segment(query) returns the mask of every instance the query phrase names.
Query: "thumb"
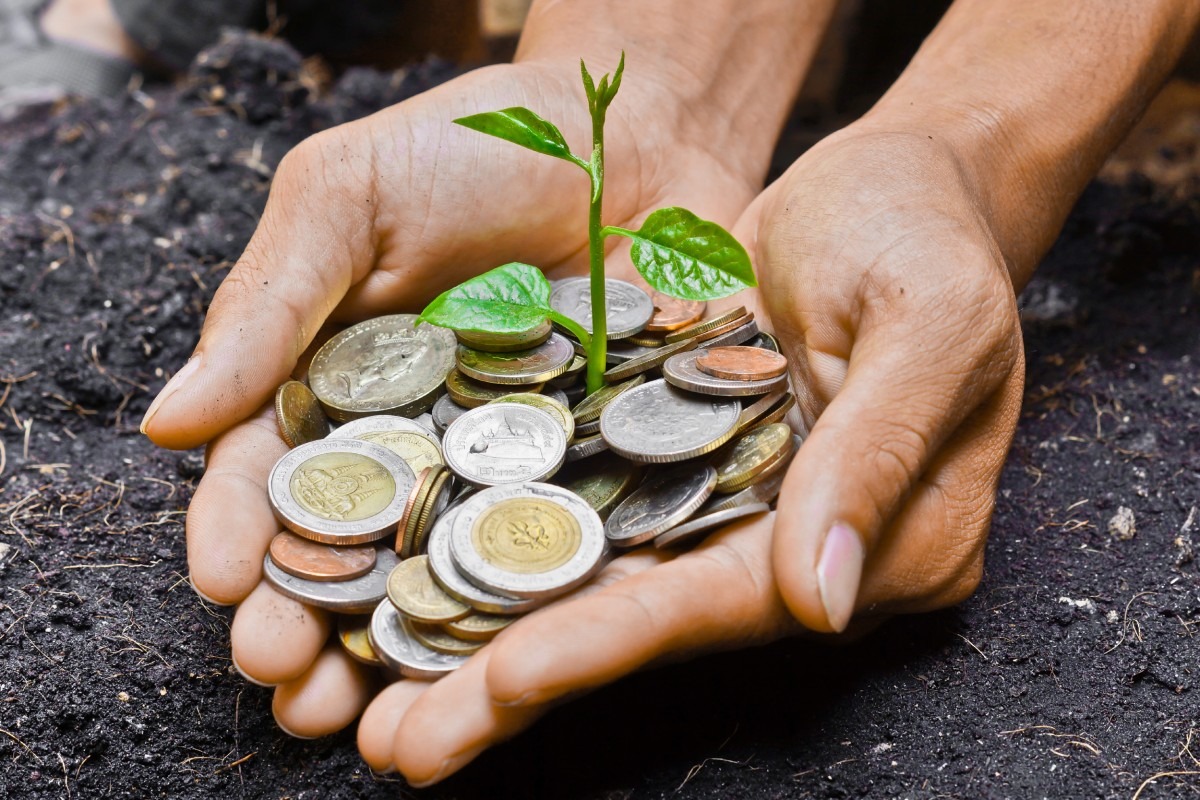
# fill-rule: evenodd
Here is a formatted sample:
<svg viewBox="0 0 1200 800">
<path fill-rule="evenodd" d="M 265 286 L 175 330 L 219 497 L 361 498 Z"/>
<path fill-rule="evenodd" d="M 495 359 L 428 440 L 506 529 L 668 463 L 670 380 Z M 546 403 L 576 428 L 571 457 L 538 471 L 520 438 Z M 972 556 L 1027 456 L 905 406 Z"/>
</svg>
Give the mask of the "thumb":
<svg viewBox="0 0 1200 800">
<path fill-rule="evenodd" d="M 264 213 L 243 255 L 215 293 L 193 355 L 160 392 L 145 415 L 140 429 L 159 446 L 185 450 L 208 441 L 257 410 L 290 374 L 300 356 L 349 287 L 369 271 L 375 262 L 374 207 L 371 190 L 373 168 L 369 159 L 356 158 L 343 130 L 337 129 L 307 139 L 284 156 L 275 175 Z"/>
<path fill-rule="evenodd" d="M 948 438 L 974 409 L 996 392 L 1014 364 L 1013 332 L 1001 322 L 1008 315 L 992 313 L 999 306 L 1015 304 L 1010 291 L 1007 298 L 986 287 L 980 291 L 991 296 L 965 297 L 961 287 L 928 286 L 929 304 L 918 299 L 889 302 L 886 310 L 868 305 L 863 312 L 842 388 L 816 422 L 789 469 L 779 500 L 772 555 L 779 588 L 790 611 L 808 629 L 825 632 L 844 631 L 855 609 L 865 563 Z M 925 565 L 913 563 L 911 581 L 919 581 Z"/>
</svg>

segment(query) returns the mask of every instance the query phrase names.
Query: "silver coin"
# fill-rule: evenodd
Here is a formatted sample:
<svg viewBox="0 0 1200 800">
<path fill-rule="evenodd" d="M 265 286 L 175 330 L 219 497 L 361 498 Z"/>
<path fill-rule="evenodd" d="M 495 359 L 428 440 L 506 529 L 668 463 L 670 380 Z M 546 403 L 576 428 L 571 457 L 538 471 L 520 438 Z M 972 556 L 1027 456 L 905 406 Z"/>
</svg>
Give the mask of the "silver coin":
<svg viewBox="0 0 1200 800">
<path fill-rule="evenodd" d="M 311 581 L 288 574 L 275 565 L 268 554 L 263 560 L 263 578 L 281 594 L 304 604 L 342 613 L 364 613 L 372 611 L 379 602 L 387 597 L 387 577 L 399 560 L 392 548 L 380 547 L 377 551 L 376 563 L 370 572 L 360 577 L 346 581 Z"/>
<path fill-rule="evenodd" d="M 615 279 L 605 279 L 605 290 L 607 339 L 625 338 L 641 331 L 653 316 L 654 310 L 653 301 L 647 293 L 631 283 Z M 592 316 L 590 278 L 580 277 L 561 280 L 552 288 L 550 302 L 553 309 L 577 322 L 588 332 L 592 333 Z"/>
<path fill-rule="evenodd" d="M 466 413 L 469 409 L 456 403 L 447 393 L 440 397 L 433 406 L 431 414 L 433 423 L 439 434 L 444 435 L 446 428 L 456 419 Z"/>
<path fill-rule="evenodd" d="M 770 505 L 761 502 L 736 507 L 705 515 L 694 517 L 686 522 L 660 534 L 654 538 L 654 546 L 659 549 L 694 544 L 714 529 L 742 518 L 770 511 Z"/>
<path fill-rule="evenodd" d="M 313 357 L 308 373 L 309 384 L 328 414 L 336 420 L 345 421 L 362 416 L 385 413 L 413 416 L 429 409 L 441 391 L 446 374 L 453 366 L 457 341 L 452 331 L 431 324 L 414 328 L 417 317 L 409 313 L 374 318 L 355 325 L 330 339 Z"/>
<path fill-rule="evenodd" d="M 614 341 L 606 344 L 606 364 L 611 365 L 619 365 L 638 358 L 642 358 L 654 353 L 659 348 L 637 345 L 624 341 Z"/>
<path fill-rule="evenodd" d="M 741 409 L 739 401 L 708 397 L 701 397 L 679 390 L 660 379 L 646 383 L 620 394 L 605 407 L 601 415 L 601 435 L 613 451 L 631 460 L 646 463 L 664 463 L 682 461 L 712 452 L 731 438 L 736 431 Z"/>
<path fill-rule="evenodd" d="M 770 379 L 751 381 L 728 380 L 714 377 L 700 370 L 696 365 L 696 360 L 705 354 L 704 348 L 692 351 L 678 354 L 668 359 L 662 366 L 664 379 L 676 387 L 700 394 L 730 397 L 736 397 L 766 394 L 777 388 L 787 385 L 788 378 L 786 373 Z"/>
<path fill-rule="evenodd" d="M 459 371 L 471 378 L 491 384 L 518 386 L 543 383 L 564 374 L 574 361 L 575 351 L 569 340 L 560 334 L 552 333 L 547 341 L 530 349 L 499 353 L 484 352 L 460 345 L 456 353 L 456 361 Z"/>
<path fill-rule="evenodd" d="M 772 351 L 778 353 L 782 353 L 779 343 L 775 336 L 768 332 L 761 331 L 756 337 L 746 343 L 746 345 Z"/>
<path fill-rule="evenodd" d="M 382 538 L 393 532 L 403 515 L 407 497 L 415 482 L 415 475 L 406 461 L 382 445 L 355 439 L 328 438 L 305 444 L 288 452 L 274 466 L 268 480 L 268 498 L 277 516 L 287 528 L 304 537 L 329 544 L 357 544 Z"/>
<path fill-rule="evenodd" d="M 600 434 L 594 436 L 578 439 L 567 448 L 564 461 L 572 462 L 593 456 L 609 449 L 609 445 Z"/>
<path fill-rule="evenodd" d="M 373 613 L 368 631 L 368 638 L 377 655 L 385 664 L 405 677 L 423 680 L 436 680 L 457 669 L 467 661 L 467 657 L 438 653 L 421 644 L 412 633 L 411 624 L 390 602 L 385 601 L 378 604 Z"/>
<path fill-rule="evenodd" d="M 483 405 L 462 415 L 447 428 L 443 441 L 444 454 L 447 464 L 462 480 L 479 485 L 498 485 L 540 480 L 554 474 L 562 465 L 567 445 L 563 426 L 543 410 L 515 404 Z"/>
<path fill-rule="evenodd" d="M 627 548 L 639 545 L 684 522 L 712 495 L 717 479 L 716 469 L 707 465 L 686 465 L 653 476 L 615 509 L 605 524 L 605 533 L 610 543 L 617 547 Z"/>
<path fill-rule="evenodd" d="M 597 419 L 587 423 L 576 424 L 575 429 L 575 435 L 581 438 L 589 437 L 600 433 L 600 420 Z"/>
<path fill-rule="evenodd" d="M 483 612 L 504 615 L 522 614 L 540 607 L 544 601 L 536 599 L 522 599 L 512 598 L 478 587 L 462 576 L 454 562 L 451 552 L 450 535 L 459 509 L 455 506 L 438 519 L 429 535 L 427 547 L 430 569 L 435 581 L 448 594 L 457 600 Z"/>
<path fill-rule="evenodd" d="M 436 436 L 440 437 L 440 431 L 438 431 L 433 419 L 431 412 L 427 411 L 414 418 L 414 421 Z"/>
<path fill-rule="evenodd" d="M 782 484 L 787 473 L 786 463 L 790 463 L 790 457 L 785 462 L 785 467 L 775 472 L 771 475 L 734 494 L 713 497 L 697 512 L 697 516 L 716 513 L 747 505 L 754 505 L 760 503 L 773 503 L 779 495 Z"/>
<path fill-rule="evenodd" d="M 337 428 L 328 438 L 364 440 L 381 445 L 405 460 L 415 474 L 430 466 L 443 464 L 441 441 L 438 435 L 414 420 L 393 415 L 374 415 L 350 421 Z"/>
<path fill-rule="evenodd" d="M 749 322 L 723 334 L 714 337 L 698 344 L 698 348 L 705 349 L 723 346 L 731 346 L 740 345 L 754 338 L 760 334 L 760 329 L 754 319 Z"/>
<path fill-rule="evenodd" d="M 461 574 L 476 585 L 494 592 L 529 598 L 548 598 L 560 595 L 584 583 L 602 567 L 606 550 L 604 526 L 595 510 L 574 492 L 549 484 L 532 482 L 514 486 L 491 487 L 473 496 L 460 507 L 450 535 L 452 557 Z M 528 501 L 507 522 L 498 509 L 521 501 Z M 533 553 L 546 558 L 505 560 L 505 553 Z M 477 541 L 491 545 L 490 555 L 478 549 Z"/>
</svg>

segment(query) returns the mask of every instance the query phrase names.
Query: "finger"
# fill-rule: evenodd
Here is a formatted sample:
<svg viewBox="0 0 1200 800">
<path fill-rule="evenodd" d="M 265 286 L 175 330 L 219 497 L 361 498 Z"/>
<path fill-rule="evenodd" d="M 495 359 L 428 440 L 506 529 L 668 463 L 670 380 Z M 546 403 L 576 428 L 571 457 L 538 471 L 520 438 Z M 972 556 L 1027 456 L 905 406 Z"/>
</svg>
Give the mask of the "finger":
<svg viewBox="0 0 1200 800">
<path fill-rule="evenodd" d="M 884 299 L 866 298 L 843 386 L 819 418 L 790 468 L 780 495 L 773 561 L 783 596 L 795 617 L 809 629 L 825 632 L 844 630 L 854 610 L 864 564 L 871 550 L 952 432 L 990 395 L 1016 366 L 1019 343 L 1012 292 L 1007 280 L 980 278 L 998 273 L 985 253 L 971 261 L 969 252 L 954 260 L 966 278 L 924 284 L 922 290 L 910 289 L 908 301 L 898 292 L 902 277 L 889 284 L 898 290 Z"/>
<path fill-rule="evenodd" d="M 262 560 L 271 540 L 280 529 L 267 498 L 267 482 L 271 467 L 289 449 L 277 432 L 273 409 L 267 408 L 251 419 L 218 438 L 208 449 L 208 465 L 189 507 L 186 522 L 188 562 L 192 584 L 203 597 L 223 606 L 240 602 L 259 584 L 262 572 Z"/>
<path fill-rule="evenodd" d="M 434 684 L 414 702 L 400 720 L 393 743 L 393 763 L 414 787 L 423 787 L 441 781 L 467 764 L 489 746 L 512 736 L 529 726 L 547 711 L 548 707 L 506 708 L 494 704 L 488 692 L 486 678 L 489 646 L 474 655 L 460 668 Z"/>
<path fill-rule="evenodd" d="M 159 394 L 143 419 L 142 430 L 160 446 L 186 450 L 207 441 L 257 409 L 289 374 L 320 326 L 351 285 L 368 272 L 375 260 L 373 164 L 358 155 L 345 126 L 314 136 L 294 148 L 278 166 L 264 213 L 247 248 L 213 297 L 195 353 Z"/>
<path fill-rule="evenodd" d="M 394 771 L 393 744 L 400 721 L 411 706 L 432 684 L 423 681 L 401 680 L 388 686 L 373 699 L 363 713 L 357 732 L 357 742 L 360 753 L 368 765 L 377 772 L 385 773 Z"/>
<path fill-rule="evenodd" d="M 499 703 L 523 707 L 544 703 L 560 697 L 606 684 L 652 663 L 681 658 L 704 651 L 766 641 L 795 628 L 774 586 L 770 557 L 771 514 L 731 524 L 695 550 L 637 574 L 583 598 L 551 607 L 514 626 L 493 643 L 487 679 L 490 695 Z"/>
<path fill-rule="evenodd" d="M 297 679 L 310 667 L 326 642 L 330 629 L 329 614 L 323 610 L 307 606 L 280 594 L 266 583 L 261 583 L 238 608 L 235 614 L 230 633 L 232 653 L 235 665 L 246 678 L 261 685 L 277 685 Z"/>
<path fill-rule="evenodd" d="M 353 722 L 368 704 L 377 687 L 378 677 L 376 670 L 351 659 L 337 643 L 325 646 L 308 669 L 295 679 L 276 687 L 272 704 L 272 709 L 276 722 L 283 731 L 296 738 L 315 738 L 339 731 Z"/>
</svg>

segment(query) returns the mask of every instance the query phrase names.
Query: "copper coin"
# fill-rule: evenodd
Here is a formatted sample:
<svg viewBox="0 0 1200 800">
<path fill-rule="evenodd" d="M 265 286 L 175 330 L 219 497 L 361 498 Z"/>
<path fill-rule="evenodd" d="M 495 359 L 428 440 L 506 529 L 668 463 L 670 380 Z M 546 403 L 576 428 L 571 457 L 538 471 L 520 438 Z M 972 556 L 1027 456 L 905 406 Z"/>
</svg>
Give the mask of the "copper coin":
<svg viewBox="0 0 1200 800">
<path fill-rule="evenodd" d="M 312 581 L 345 581 L 360 577 L 370 572 L 376 563 L 376 547 L 371 544 L 352 546 L 335 546 L 318 543 L 286 531 L 275 535 L 270 544 L 270 558 L 279 569 L 293 576 Z"/>
<path fill-rule="evenodd" d="M 748 381 L 768 379 L 781 375 L 786 371 L 788 360 L 781 354 L 758 348 L 742 346 L 708 348 L 696 361 L 696 366 L 702 371 L 717 378 Z"/>
<path fill-rule="evenodd" d="M 680 329 L 700 320 L 706 311 L 707 303 L 703 301 L 692 301 L 680 299 L 652 290 L 651 297 L 654 307 L 654 314 L 643 330 L 650 332 L 665 332 Z"/>
<path fill-rule="evenodd" d="M 281 436 L 288 445 L 293 448 L 309 442 L 325 438 L 329 432 L 329 422 L 315 394 L 304 384 L 294 380 L 290 380 L 278 387 L 275 398 L 275 408 L 277 425 Z"/>
</svg>

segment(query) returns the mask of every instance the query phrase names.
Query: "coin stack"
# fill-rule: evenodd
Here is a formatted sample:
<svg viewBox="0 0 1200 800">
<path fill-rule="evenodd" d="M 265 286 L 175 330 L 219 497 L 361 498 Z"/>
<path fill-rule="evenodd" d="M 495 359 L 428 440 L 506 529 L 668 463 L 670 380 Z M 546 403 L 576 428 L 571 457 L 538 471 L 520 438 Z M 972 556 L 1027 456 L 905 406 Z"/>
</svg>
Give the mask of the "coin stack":
<svg viewBox="0 0 1200 800">
<path fill-rule="evenodd" d="M 716 528 L 769 510 L 800 440 L 782 420 L 795 403 L 777 342 L 741 307 L 705 320 L 705 303 L 678 300 L 611 279 L 606 286 L 609 367 L 603 388 L 585 397 L 582 345 L 547 321 L 519 334 L 449 332 L 402 314 L 367 320 L 331 338 L 313 358 L 306 382 L 288 381 L 276 393 L 276 416 L 282 438 L 293 448 L 275 465 L 268 484 L 270 501 L 286 531 L 276 535 L 264 560 L 264 578 L 286 596 L 339 613 L 339 640 L 353 657 L 411 678 L 435 679 L 454 669 L 519 616 L 586 584 L 616 551 L 652 542 L 658 548 L 692 545 Z M 578 277 L 556 282 L 550 299 L 554 309 L 591 330 L 590 282 Z"/>
</svg>

